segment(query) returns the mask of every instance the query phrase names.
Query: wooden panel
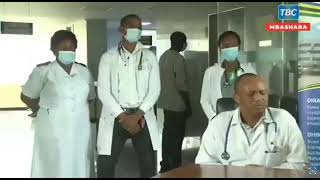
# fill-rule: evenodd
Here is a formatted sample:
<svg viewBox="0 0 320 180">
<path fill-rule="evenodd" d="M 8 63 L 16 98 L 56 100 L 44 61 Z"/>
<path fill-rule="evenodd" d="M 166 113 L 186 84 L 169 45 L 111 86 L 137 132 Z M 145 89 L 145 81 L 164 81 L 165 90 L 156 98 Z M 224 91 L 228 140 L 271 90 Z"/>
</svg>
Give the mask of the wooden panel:
<svg viewBox="0 0 320 180">
<path fill-rule="evenodd" d="M 298 171 L 286 169 L 267 168 L 261 167 L 250 166 L 244 167 L 238 166 L 206 165 L 191 164 L 178 168 L 168 172 L 157 175 L 155 178 L 256 178 L 282 178 L 286 177 L 290 178 L 309 177 L 320 177 L 319 175 L 312 176 L 302 171 Z"/>
</svg>

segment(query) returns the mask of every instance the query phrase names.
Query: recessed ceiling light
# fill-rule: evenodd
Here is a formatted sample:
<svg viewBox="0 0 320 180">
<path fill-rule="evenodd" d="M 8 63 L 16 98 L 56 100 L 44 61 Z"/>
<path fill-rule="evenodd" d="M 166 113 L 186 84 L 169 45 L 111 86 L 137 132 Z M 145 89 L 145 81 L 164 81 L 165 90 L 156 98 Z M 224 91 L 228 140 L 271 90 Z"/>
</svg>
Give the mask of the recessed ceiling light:
<svg viewBox="0 0 320 180">
<path fill-rule="evenodd" d="M 142 22 L 142 25 L 149 25 L 153 23 L 150 22 Z"/>
<path fill-rule="evenodd" d="M 112 10 L 112 8 L 107 8 L 105 11 L 107 12 Z"/>
<path fill-rule="evenodd" d="M 272 41 L 270 40 L 262 40 L 264 41 L 259 41 L 259 47 L 265 47 L 272 46 Z"/>
</svg>

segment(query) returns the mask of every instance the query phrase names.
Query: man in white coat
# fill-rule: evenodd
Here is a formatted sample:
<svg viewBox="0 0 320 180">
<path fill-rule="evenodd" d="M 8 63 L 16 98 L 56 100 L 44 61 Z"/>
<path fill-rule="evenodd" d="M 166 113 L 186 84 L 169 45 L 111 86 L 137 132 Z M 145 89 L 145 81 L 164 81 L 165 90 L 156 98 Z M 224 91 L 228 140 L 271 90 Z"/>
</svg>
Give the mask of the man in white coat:
<svg viewBox="0 0 320 180">
<path fill-rule="evenodd" d="M 210 123 L 216 113 L 216 103 L 219 98 L 224 97 L 232 97 L 234 92 L 233 91 L 234 83 L 238 76 L 244 73 L 256 73 L 254 66 L 250 63 L 240 63 L 238 59 L 241 42 L 239 35 L 235 32 L 231 31 L 227 31 L 222 33 L 219 37 L 218 42 L 218 46 L 220 50 L 221 58 L 222 63 L 217 63 L 210 67 L 206 70 L 204 75 L 200 102 L 203 109 Z"/>
<path fill-rule="evenodd" d="M 103 105 L 99 124 L 97 144 L 98 154 L 97 169 L 98 177 L 114 177 L 115 168 L 121 151 L 127 138 L 132 138 L 133 145 L 138 157 L 141 177 L 150 177 L 155 175 L 156 167 L 155 151 L 159 149 L 160 145 L 160 137 L 153 108 L 160 94 L 160 82 L 158 62 L 155 56 L 150 50 L 144 49 L 142 44 L 138 41 L 141 36 L 141 27 L 142 29 L 141 19 L 136 15 L 127 15 L 121 19 L 119 31 L 122 33 L 122 39 L 118 46 L 103 54 L 100 61 L 98 79 L 98 95 Z"/>
<path fill-rule="evenodd" d="M 215 123 L 210 123 L 203 135 L 201 145 L 196 159 L 196 163 L 203 164 L 217 164 L 243 166 L 250 165 L 278 168 L 303 170 L 307 162 L 307 157 L 305 144 L 301 133 L 295 119 L 285 110 L 276 108 L 268 108 L 268 91 L 263 80 L 254 74 L 250 73 L 240 76 L 235 85 L 235 91 L 234 98 L 239 106 L 236 110 L 223 112 L 219 114 L 212 120 Z"/>
</svg>

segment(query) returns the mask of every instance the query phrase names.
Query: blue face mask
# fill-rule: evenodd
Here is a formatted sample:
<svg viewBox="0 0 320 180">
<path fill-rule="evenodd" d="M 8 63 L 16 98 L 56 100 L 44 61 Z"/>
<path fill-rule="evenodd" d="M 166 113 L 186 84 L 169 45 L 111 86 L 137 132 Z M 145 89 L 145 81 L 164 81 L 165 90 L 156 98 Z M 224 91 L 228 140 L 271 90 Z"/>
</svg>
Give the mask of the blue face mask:
<svg viewBox="0 0 320 180">
<path fill-rule="evenodd" d="M 127 29 L 127 33 L 126 36 L 123 36 L 131 43 L 137 42 L 141 37 L 141 30 L 139 29 Z"/>
<path fill-rule="evenodd" d="M 230 62 L 231 62 L 235 61 L 238 57 L 239 53 L 239 47 L 230 47 L 232 48 L 227 48 L 221 49 L 221 60 L 224 61 L 222 60 L 226 60 Z"/>
<path fill-rule="evenodd" d="M 60 62 L 66 65 L 68 65 L 74 62 L 76 57 L 76 53 L 73 51 L 59 51 L 59 53 L 58 58 Z"/>
</svg>

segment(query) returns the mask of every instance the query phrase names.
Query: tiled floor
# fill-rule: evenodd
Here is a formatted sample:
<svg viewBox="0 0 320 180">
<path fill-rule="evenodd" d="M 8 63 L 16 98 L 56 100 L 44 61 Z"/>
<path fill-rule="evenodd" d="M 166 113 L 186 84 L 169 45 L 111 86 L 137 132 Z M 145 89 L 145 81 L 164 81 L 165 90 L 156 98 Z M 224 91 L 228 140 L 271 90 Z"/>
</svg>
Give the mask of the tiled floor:
<svg viewBox="0 0 320 180">
<path fill-rule="evenodd" d="M 32 154 L 33 137 L 33 133 L 31 129 L 31 124 L 32 120 L 26 115 L 30 112 L 22 111 L 0 111 L 0 170 L 0 177 L 3 178 L 7 177 L 10 178 L 15 177 L 19 177 L 23 178 L 26 177 L 30 177 L 31 162 Z"/>
<path fill-rule="evenodd" d="M 31 118 L 27 116 L 30 112 L 24 111 L 0 111 L 0 178 L 10 178 L 17 177 L 26 178 L 30 177 L 32 154 L 33 139 L 32 120 Z M 134 150 L 131 148 L 125 148 L 121 154 L 122 157 L 120 157 L 118 166 L 116 171 L 117 177 L 138 177 L 138 166 Z M 185 138 L 183 145 L 183 149 L 186 149 L 194 147 L 199 146 L 200 140 L 199 138 Z M 195 158 L 196 152 L 194 149 L 189 150 L 183 152 L 183 162 L 186 163 L 192 162 Z M 163 117 L 162 112 L 158 110 L 158 122 L 160 132 L 162 131 Z M 159 164 L 161 160 L 161 150 L 157 152 L 158 170 L 160 170 Z M 135 167 L 131 166 L 134 165 Z"/>
</svg>

